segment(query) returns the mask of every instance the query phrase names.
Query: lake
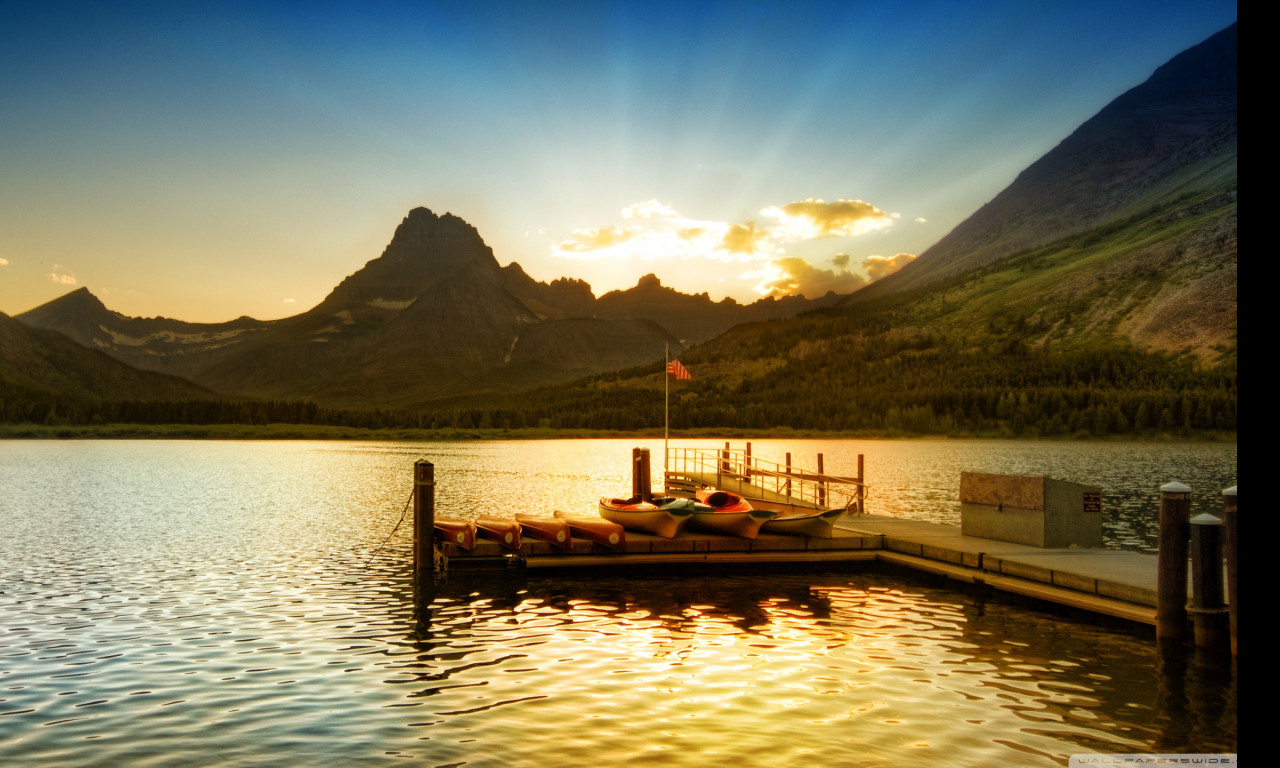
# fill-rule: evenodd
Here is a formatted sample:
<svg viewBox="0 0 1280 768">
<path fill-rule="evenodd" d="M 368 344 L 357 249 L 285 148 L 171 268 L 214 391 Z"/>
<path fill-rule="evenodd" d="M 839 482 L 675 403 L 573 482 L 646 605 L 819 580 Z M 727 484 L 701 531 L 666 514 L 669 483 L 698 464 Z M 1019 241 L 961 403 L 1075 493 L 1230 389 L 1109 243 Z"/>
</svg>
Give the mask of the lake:
<svg viewBox="0 0 1280 768">
<path fill-rule="evenodd" d="M 428 443 L 149 441 L 0 441 L 0 763 L 36 765 L 274 765 L 588 766 L 623 763 L 666 765 L 1063 765 L 1078 752 L 1235 752 L 1235 684 L 1232 670 L 1157 653 L 1149 634 L 1075 622 L 905 574 L 845 570 L 640 577 L 413 578 L 407 521 L 392 534 L 408 503 L 414 459 L 435 462 L 437 514 L 457 517 L 554 508 L 591 512 L 598 497 L 629 492 L 631 447 L 648 447 L 660 458 L 661 439 Z M 753 455 L 808 467 L 821 452 L 829 474 L 854 474 L 857 454 L 865 453 L 869 512 L 958 524 L 959 471 L 1041 474 L 1103 486 L 1106 546 L 1154 552 L 1157 487 L 1174 479 L 1192 486 L 1195 511 L 1220 510 L 1220 490 L 1236 484 L 1235 444 L 753 440 Z M 671 441 L 674 447 L 718 447 L 716 441 Z"/>
</svg>

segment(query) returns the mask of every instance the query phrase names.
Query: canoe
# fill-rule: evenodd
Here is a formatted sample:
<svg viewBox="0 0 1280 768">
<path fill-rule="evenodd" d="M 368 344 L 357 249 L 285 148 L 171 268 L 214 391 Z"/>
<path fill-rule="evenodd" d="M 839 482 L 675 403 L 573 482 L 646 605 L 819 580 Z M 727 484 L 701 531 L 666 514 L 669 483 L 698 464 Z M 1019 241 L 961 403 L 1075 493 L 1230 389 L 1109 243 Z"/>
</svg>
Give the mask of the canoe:
<svg viewBox="0 0 1280 768">
<path fill-rule="evenodd" d="M 621 525 L 598 517 L 577 516 L 558 510 L 554 515 L 568 524 L 571 534 L 574 538 L 587 540 L 618 551 L 625 551 L 626 547 L 625 530 Z"/>
<path fill-rule="evenodd" d="M 665 538 L 672 538 L 692 515 L 694 511 L 690 500 L 667 497 L 655 497 L 652 502 L 644 501 L 634 497 L 630 499 L 603 498 L 599 499 L 599 514 L 601 518 L 618 524 L 629 530 L 656 535 Z"/>
<path fill-rule="evenodd" d="M 476 526 L 472 521 L 457 520 L 445 518 L 434 518 L 433 524 L 434 531 L 441 543 L 450 543 L 468 551 L 473 550 L 475 546 L 476 534 Z"/>
<path fill-rule="evenodd" d="M 799 509 L 780 513 L 777 517 L 762 524 L 761 532 L 769 534 L 800 535 L 817 538 L 833 538 L 834 523 L 845 513 L 842 508 L 828 510 L 816 509 L 809 511 Z"/>
<path fill-rule="evenodd" d="M 568 524 L 558 518 L 552 517 L 528 515 L 516 515 L 515 519 L 521 526 L 523 534 L 529 537 L 545 541 L 564 549 L 572 549 L 571 533 Z"/>
<path fill-rule="evenodd" d="M 477 535 L 483 538 L 498 542 L 502 547 L 513 550 L 519 550 L 521 546 L 522 530 L 521 524 L 514 520 L 489 517 L 478 517 L 475 521 Z"/>
</svg>

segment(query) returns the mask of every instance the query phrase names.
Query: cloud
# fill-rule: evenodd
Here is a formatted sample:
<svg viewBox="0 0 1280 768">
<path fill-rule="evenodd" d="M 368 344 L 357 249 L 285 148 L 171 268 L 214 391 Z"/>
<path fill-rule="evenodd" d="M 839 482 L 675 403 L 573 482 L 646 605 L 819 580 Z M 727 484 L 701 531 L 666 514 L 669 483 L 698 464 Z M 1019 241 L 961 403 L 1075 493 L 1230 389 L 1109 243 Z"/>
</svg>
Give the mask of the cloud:
<svg viewBox="0 0 1280 768">
<path fill-rule="evenodd" d="M 621 212 L 624 224 L 610 224 L 590 229 L 576 229 L 569 238 L 552 246 L 552 253 L 561 257 L 591 259 L 604 258 L 636 258 L 645 260 L 703 258 L 729 262 L 765 258 L 778 254 L 778 249 L 770 244 L 770 233 L 758 229 L 754 223 L 739 224 L 691 219 L 682 216 L 673 208 L 655 199 L 625 207 Z"/>
<path fill-rule="evenodd" d="M 745 254 L 756 253 L 761 247 L 769 236 L 769 232 L 757 229 L 755 222 L 749 222 L 745 224 L 730 225 L 725 232 L 721 242 L 721 247 L 730 253 Z"/>
<path fill-rule="evenodd" d="M 560 250 L 568 252 L 581 253 L 589 253 L 605 250 L 632 239 L 636 234 L 635 230 L 622 229 L 612 226 L 606 226 L 594 229 L 574 229 L 572 237 L 556 246 Z"/>
<path fill-rule="evenodd" d="M 620 221 L 588 229 L 574 229 L 571 236 L 551 246 L 553 256 L 581 259 L 639 259 L 647 261 L 674 259 L 697 259 L 756 264 L 742 277 L 758 281 L 755 290 L 763 295 L 803 294 L 816 297 L 831 291 L 847 294 L 869 282 L 846 252 L 832 256 L 830 270 L 814 266 L 805 259 L 788 253 L 787 249 L 820 239 L 855 236 L 891 227 L 899 214 L 887 213 L 866 201 L 841 199 L 833 202 L 811 199 L 767 207 L 760 212 L 763 219 L 733 222 L 686 218 L 668 204 L 652 199 L 622 208 Z M 877 256 L 861 263 L 873 280 L 894 271 L 913 256 L 902 255 L 889 259 Z"/>
<path fill-rule="evenodd" d="M 296 300 L 293 298 L 284 298 L 282 303 L 290 304 L 295 303 Z"/>
<path fill-rule="evenodd" d="M 872 283 L 897 271 L 907 264 L 916 259 L 916 255 L 907 253 L 900 253 L 890 257 L 879 255 L 870 255 L 862 263 Z"/>
<path fill-rule="evenodd" d="M 921 216 L 920 217 L 916 217 L 913 221 L 916 223 L 927 223 L 927 219 L 925 217 Z"/>
<path fill-rule="evenodd" d="M 743 274 L 744 279 L 760 278 L 754 289 L 763 296 L 801 295 L 812 298 L 820 297 L 831 291 L 843 294 L 852 293 L 868 283 L 866 278 L 843 267 L 848 264 L 848 255 L 838 254 L 833 260 L 834 269 L 820 269 L 801 257 L 785 257 L 771 260 L 762 270 Z"/>
<path fill-rule="evenodd" d="M 819 199 L 809 199 L 765 208 L 761 214 L 778 220 L 780 229 L 793 233 L 796 239 L 812 239 L 837 236 L 855 236 L 891 226 L 897 215 L 886 213 L 875 206 L 862 200 L 839 200 L 829 203 Z"/>
<path fill-rule="evenodd" d="M 628 220 L 637 219 L 670 218 L 678 217 L 678 213 L 672 208 L 654 199 L 645 202 L 633 204 L 622 210 L 623 217 Z"/>
<path fill-rule="evenodd" d="M 76 285 L 78 282 L 74 274 L 66 270 L 64 266 L 56 263 L 53 267 L 53 272 L 48 275 L 53 283 L 68 285 Z"/>
</svg>

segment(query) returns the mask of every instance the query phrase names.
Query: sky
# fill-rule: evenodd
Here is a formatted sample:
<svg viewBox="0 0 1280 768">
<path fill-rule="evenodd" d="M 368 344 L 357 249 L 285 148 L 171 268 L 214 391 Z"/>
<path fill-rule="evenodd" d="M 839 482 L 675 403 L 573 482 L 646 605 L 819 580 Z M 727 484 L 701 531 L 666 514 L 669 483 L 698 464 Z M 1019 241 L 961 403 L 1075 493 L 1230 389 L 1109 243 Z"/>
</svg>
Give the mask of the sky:
<svg viewBox="0 0 1280 768">
<path fill-rule="evenodd" d="M 455 214 L 475 226 L 502 265 L 517 261 L 534 279 L 581 278 L 600 296 L 652 272 L 677 290 L 748 302 L 765 295 L 852 290 L 909 262 L 1001 191 L 1023 170 L 1118 95 L 1144 81 L 1160 64 L 1237 20 L 1234 1 L 933 2 L 359 3 L 181 2 L 65 3 L 52 1 L 0 8 L 0 313 L 17 314 L 84 286 L 123 315 L 217 322 L 245 315 L 267 320 L 304 312 L 385 248 L 399 222 L 415 206 Z"/>
</svg>

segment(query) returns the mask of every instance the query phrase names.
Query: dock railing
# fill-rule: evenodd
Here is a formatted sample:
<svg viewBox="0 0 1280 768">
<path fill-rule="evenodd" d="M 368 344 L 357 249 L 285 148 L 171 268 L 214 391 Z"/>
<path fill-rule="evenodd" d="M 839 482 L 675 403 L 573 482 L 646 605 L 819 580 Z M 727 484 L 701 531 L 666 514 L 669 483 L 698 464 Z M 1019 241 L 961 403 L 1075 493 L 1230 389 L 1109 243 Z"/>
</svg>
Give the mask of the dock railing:
<svg viewBox="0 0 1280 768">
<path fill-rule="evenodd" d="M 667 448 L 665 488 L 668 493 L 692 495 L 692 484 L 700 483 L 725 490 L 745 491 L 744 497 L 757 492 L 760 498 L 801 506 L 826 509 L 842 508 L 851 513 L 865 513 L 867 487 L 864 481 L 863 456 L 858 454 L 858 476 L 844 477 L 825 474 L 823 470 L 823 455 L 817 454 L 817 471 L 798 469 L 791 463 L 791 454 L 787 453 L 783 464 L 752 456 L 750 443 L 743 449 L 732 449 L 727 442 L 723 449 L 697 448 Z"/>
</svg>

